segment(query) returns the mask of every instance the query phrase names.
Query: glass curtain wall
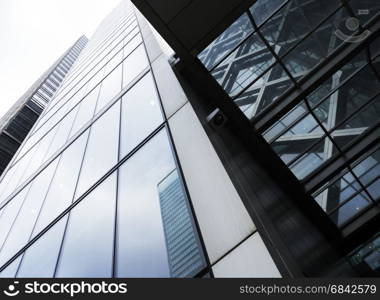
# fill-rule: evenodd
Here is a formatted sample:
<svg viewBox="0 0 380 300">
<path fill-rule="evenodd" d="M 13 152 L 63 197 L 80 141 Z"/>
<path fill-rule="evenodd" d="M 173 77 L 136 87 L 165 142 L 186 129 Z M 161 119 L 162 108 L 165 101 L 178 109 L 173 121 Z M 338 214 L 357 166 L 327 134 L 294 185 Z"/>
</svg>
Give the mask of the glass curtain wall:
<svg viewBox="0 0 380 300">
<path fill-rule="evenodd" d="M 380 13 L 380 2 L 375 0 L 358 1 L 322 0 L 256 0 L 252 6 L 206 48 L 197 55 L 199 59 L 210 73 L 252 123 L 269 113 L 274 108 L 286 98 L 286 92 L 302 89 L 301 84 L 309 80 L 309 75 L 314 69 L 322 64 L 334 53 L 338 53 L 344 44 L 362 43 L 371 33 L 367 28 L 368 24 L 379 21 Z M 299 180 L 306 184 L 310 178 L 322 170 L 328 161 L 337 156 L 345 157 L 346 147 L 360 143 L 368 133 L 379 125 L 380 105 L 380 42 L 378 38 L 366 49 L 352 58 L 303 99 L 290 105 L 288 109 L 271 121 L 269 128 L 256 128 Z M 380 176 L 378 144 L 355 160 L 347 161 L 345 170 L 332 180 L 321 179 L 318 191 L 309 191 L 334 222 L 342 229 L 352 219 L 374 206 L 379 206 Z"/>
<path fill-rule="evenodd" d="M 161 104 L 133 8 L 128 2 L 123 2 L 101 24 L 44 114 L 0 183 L 0 277 L 186 277 L 203 276 L 209 269 L 188 195 L 174 151 L 167 122 L 162 112 Z"/>
</svg>

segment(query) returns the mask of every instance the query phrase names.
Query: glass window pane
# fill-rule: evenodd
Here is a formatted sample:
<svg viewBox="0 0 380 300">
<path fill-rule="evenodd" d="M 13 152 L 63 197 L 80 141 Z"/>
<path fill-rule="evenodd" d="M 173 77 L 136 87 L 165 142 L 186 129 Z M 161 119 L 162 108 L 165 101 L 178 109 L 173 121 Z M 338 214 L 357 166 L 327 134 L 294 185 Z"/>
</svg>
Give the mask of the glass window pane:
<svg viewBox="0 0 380 300">
<path fill-rule="evenodd" d="M 217 38 L 205 49 L 197 56 L 201 61 L 209 70 L 219 63 L 221 59 L 231 51 L 249 34 L 253 32 L 253 28 L 247 14 L 244 14 L 240 17 L 229 27 Z"/>
<path fill-rule="evenodd" d="M 30 247 L 25 252 L 22 257 L 19 269 L 15 277 L 28 278 L 38 277 L 47 278 L 53 278 L 57 261 L 57 257 L 60 249 L 63 235 L 67 219 L 67 215 L 51 228 Z"/>
<path fill-rule="evenodd" d="M 14 174 L 17 168 L 15 167 L 11 167 L 3 177 L 0 184 L 0 205 L 5 198 L 2 197 L 2 196 L 8 185 L 12 180 Z"/>
<path fill-rule="evenodd" d="M 80 137 L 63 153 L 42 208 L 34 229 L 31 238 L 35 237 L 39 233 L 70 205 L 72 201 L 82 158 L 88 135 L 88 130 Z M 19 277 L 52 277 L 54 272 L 67 217 L 66 215 L 39 239 L 26 251 L 22 260 L 18 274 Z"/>
<path fill-rule="evenodd" d="M 12 226 L 13 222 L 15 219 L 22 205 L 26 195 L 30 187 L 30 185 L 27 186 L 13 198 L 2 210 L 2 212 L 0 218 L 0 246 L 1 248 L 3 244 L 7 237 L 7 235 Z"/>
<path fill-rule="evenodd" d="M 84 159 L 81 173 L 78 184 L 77 193 L 78 197 L 89 188 L 117 163 L 118 159 L 119 131 L 120 102 L 117 102 L 103 115 L 93 124 L 90 131 L 90 135 Z"/>
<path fill-rule="evenodd" d="M 166 130 L 162 130 L 120 167 L 119 175 L 117 247 L 117 266 L 116 273 L 118 277 L 164 277 L 177 276 L 182 277 L 191 276 L 204 266 L 204 259 L 196 237 L 195 229 L 192 225 L 190 213 L 185 203 L 186 196 L 175 171 L 176 166 L 172 154 Z"/>
<path fill-rule="evenodd" d="M 58 277 L 112 277 L 113 252 L 114 240 L 115 218 L 116 190 L 116 173 L 114 173 L 77 205 L 70 213 L 56 275 Z"/>
<path fill-rule="evenodd" d="M 9 195 L 11 195 L 21 182 L 22 177 L 25 175 L 25 172 L 30 163 L 33 156 L 38 148 L 39 147 L 35 147 L 32 149 L 13 166 L 13 168 L 16 168 L 15 172 L 11 180 L 4 190 L 2 197 L 3 202 Z"/>
<path fill-rule="evenodd" d="M 191 277 L 198 273 L 201 268 L 205 266 L 205 263 L 196 233 L 190 210 L 187 201 L 185 192 L 177 170 L 174 170 L 164 178 L 157 186 L 159 195 L 161 212 L 163 222 L 170 273 L 170 277 Z"/>
<path fill-rule="evenodd" d="M 295 135 L 304 135 L 314 133 L 322 134 L 322 128 L 318 124 L 315 118 L 309 113 L 305 114 L 304 113 L 302 118 L 301 118 L 277 139 L 285 139 Z M 328 105 L 320 108 L 319 110 L 319 114 L 323 119 L 320 121 L 326 124 L 328 115 Z M 302 112 L 300 111 L 308 112 L 306 105 L 302 103 L 298 108 L 298 113 Z"/>
<path fill-rule="evenodd" d="M 141 42 L 142 44 L 142 39 L 140 34 L 139 34 L 134 37 L 134 38 L 129 41 L 127 40 L 129 39 L 124 40 L 125 45 L 123 49 L 123 54 L 124 58 L 128 56 Z M 134 33 L 138 32 L 138 28 Z"/>
<path fill-rule="evenodd" d="M 299 104 L 273 125 L 270 129 L 265 132 L 264 137 L 268 142 L 274 138 L 281 133 L 284 134 L 286 130 L 290 128 L 290 124 L 291 125 L 304 115 L 308 114 L 308 110 L 304 103 L 302 102 Z M 288 134 L 293 135 L 294 133 L 291 129 L 290 131 L 289 129 Z"/>
<path fill-rule="evenodd" d="M 259 0 L 255 2 L 255 4 L 249 9 L 252 14 L 256 24 L 261 25 L 265 19 L 269 17 L 275 10 L 283 4 L 286 0 Z"/>
<path fill-rule="evenodd" d="M 104 68 L 105 68 L 105 72 L 108 73 L 110 72 L 122 61 L 123 57 L 123 51 L 118 47 L 120 51 L 116 53 L 116 52 L 113 51 L 117 49 L 113 49 L 107 56 L 107 58 L 109 61 Z M 122 42 L 121 45 L 122 47 Z M 121 79 L 120 80 L 121 82 Z M 120 84 L 121 86 L 121 83 Z"/>
<path fill-rule="evenodd" d="M 363 69 L 353 78 L 339 90 L 336 123 L 339 123 L 354 113 L 357 112 L 360 107 L 372 99 L 376 95 L 378 95 L 380 88 L 380 81 L 369 66 L 368 66 Z M 355 128 L 366 127 L 371 124 L 375 123 L 378 119 L 380 106 L 378 101 L 375 100 L 372 106 L 373 112 L 365 115 L 353 122 L 346 124 L 345 128 Z"/>
<path fill-rule="evenodd" d="M 55 170 L 58 162 L 58 158 L 34 179 L 28 192 L 23 205 L 20 211 L 6 240 L 0 252 L 0 267 L 5 263 L 24 246 L 25 246 L 29 239 L 39 212 L 44 200 Z"/>
<path fill-rule="evenodd" d="M 92 90 L 95 86 L 99 84 L 99 82 L 103 79 L 105 74 L 104 73 L 104 68 L 99 71 L 89 80 L 87 84 L 87 88 L 88 90 Z"/>
<path fill-rule="evenodd" d="M 146 55 L 145 50 L 143 45 L 141 45 L 135 50 L 126 58 L 125 59 L 123 63 L 123 88 L 125 87 L 136 77 L 145 69 L 148 67 L 148 60 Z"/>
<path fill-rule="evenodd" d="M 34 147 L 37 150 L 30 150 L 35 152 L 34 153 L 34 154 L 28 158 L 30 161 L 27 168 L 25 168 L 22 176 L 20 180 L 20 184 L 21 183 L 34 173 L 41 165 L 51 144 L 58 128 L 59 127 L 55 127 L 40 140 Z M 26 157 L 22 158 L 25 159 Z"/>
<path fill-rule="evenodd" d="M 151 74 L 150 73 L 145 76 L 123 96 L 122 101 L 121 150 L 121 158 L 129 152 L 136 146 L 164 121 L 163 120 L 158 97 Z"/>
<path fill-rule="evenodd" d="M 51 144 L 47 153 L 45 156 L 44 161 L 46 161 L 53 154 L 65 144 L 68 138 L 68 134 L 69 134 L 77 113 L 78 109 L 78 107 L 76 107 L 61 121 L 58 128 L 53 141 Z"/>
<path fill-rule="evenodd" d="M 318 143 L 309 150 L 304 154 L 298 158 L 297 157 L 302 153 L 308 149 L 314 142 L 315 144 L 315 139 L 308 140 L 288 141 L 274 143 L 273 148 L 283 161 L 287 164 L 291 163 L 290 167 L 291 171 L 295 174 L 298 179 L 302 179 L 305 177 L 323 163 L 327 158 L 324 152 L 324 140 Z M 297 158 L 297 160 L 293 160 Z"/>
<path fill-rule="evenodd" d="M 11 263 L 7 268 L 0 273 L 0 278 L 14 278 L 16 274 L 21 258 L 21 256 L 19 256 L 16 260 Z"/>
<path fill-rule="evenodd" d="M 364 192 L 362 192 L 353 197 L 353 198 L 342 206 L 329 217 L 339 226 L 342 225 L 352 217 L 370 205 L 371 203 L 370 201 Z"/>
<path fill-rule="evenodd" d="M 121 90 L 122 70 L 122 66 L 120 65 L 114 70 L 102 81 L 99 95 L 95 113 L 99 112 L 107 103 L 109 103 L 112 98 L 118 94 Z"/>
<path fill-rule="evenodd" d="M 258 108 L 258 112 L 262 111 L 265 108 L 269 105 L 274 102 L 288 89 L 294 86 L 287 75 L 282 76 L 285 77 L 281 82 L 265 86 L 262 98 L 261 99 L 260 104 Z"/>
<path fill-rule="evenodd" d="M 51 184 L 42 209 L 35 228 L 32 235 L 35 236 L 65 209 L 70 205 L 72 201 L 77 180 L 88 134 L 88 131 L 81 136 L 71 145 L 63 153 Z"/>
<path fill-rule="evenodd" d="M 264 72 L 268 69 L 270 65 L 274 64 L 274 57 L 266 50 L 266 46 L 257 34 L 253 34 L 221 63 L 212 73 L 212 74 L 218 82 L 231 97 L 235 96 L 241 92 L 245 88 L 254 83 L 254 87 L 264 85 L 265 79 Z"/>
<path fill-rule="evenodd" d="M 339 1 L 333 1 L 325 0 L 304 2 L 296 0 L 292 0 L 271 18 L 267 23 L 262 26 L 261 31 L 265 37 L 273 46 L 277 46 L 280 50 L 281 56 L 292 48 L 297 43 L 308 34 L 315 29 L 317 25 L 321 22 L 341 4 Z M 335 29 L 333 22 L 339 23 L 339 21 L 342 17 L 342 10 L 338 14 L 334 14 L 324 25 L 319 27 L 319 29 L 300 44 L 302 49 L 307 48 L 311 55 L 308 60 L 306 56 L 301 56 L 298 62 L 312 62 L 315 58 L 320 57 L 322 53 L 326 53 L 329 47 L 334 47 L 335 35 L 334 31 Z M 273 5 L 271 13 L 282 3 L 274 3 L 279 1 L 267 0 L 265 1 L 259 1 L 254 5 L 265 2 L 261 7 L 269 6 Z M 261 14 L 259 17 L 260 11 L 256 11 L 255 18 L 259 19 L 266 16 Z M 311 44 L 311 49 L 302 45 L 304 44 Z M 296 52 L 302 52 L 300 49 Z M 296 58 L 295 54 L 292 58 Z"/>
<path fill-rule="evenodd" d="M 86 96 L 80 105 L 78 113 L 72 128 L 71 130 L 70 137 L 77 133 L 79 129 L 83 127 L 87 122 L 91 120 L 94 114 L 95 108 L 97 102 L 98 96 L 100 89 L 100 85 L 99 85 Z"/>
</svg>

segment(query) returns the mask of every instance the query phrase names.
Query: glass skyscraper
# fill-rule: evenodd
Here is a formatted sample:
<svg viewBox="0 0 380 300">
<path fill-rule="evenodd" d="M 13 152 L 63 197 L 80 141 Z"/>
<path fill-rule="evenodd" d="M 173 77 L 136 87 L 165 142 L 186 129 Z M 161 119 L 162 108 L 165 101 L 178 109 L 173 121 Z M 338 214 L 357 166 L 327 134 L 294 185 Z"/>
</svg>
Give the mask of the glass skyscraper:
<svg viewBox="0 0 380 300">
<path fill-rule="evenodd" d="M 379 134 L 378 119 L 380 14 L 378 1 L 260 0 L 176 1 L 154 0 L 124 1 L 103 20 L 0 179 L 0 277 L 263 277 L 369 276 L 378 273 L 378 227 L 380 223 L 379 200 Z"/>
<path fill-rule="evenodd" d="M 138 20 L 131 2 L 125 1 L 120 4 L 101 24 L 82 52 L 62 84 L 2 176 L 0 186 L 1 195 L 0 226 L 0 261 L 2 277 L 182 277 L 194 276 L 208 272 L 208 267 L 196 224 L 193 219 L 174 147 L 167 118 L 164 113 Z M 160 208 L 160 204 L 176 201 L 182 206 L 170 211 L 185 223 L 186 231 L 176 228 L 174 234 L 179 238 L 192 239 L 183 244 L 169 232 L 174 224 L 168 218 L 167 205 Z M 162 179 L 175 181 L 166 183 L 177 194 L 167 195 Z"/>
</svg>

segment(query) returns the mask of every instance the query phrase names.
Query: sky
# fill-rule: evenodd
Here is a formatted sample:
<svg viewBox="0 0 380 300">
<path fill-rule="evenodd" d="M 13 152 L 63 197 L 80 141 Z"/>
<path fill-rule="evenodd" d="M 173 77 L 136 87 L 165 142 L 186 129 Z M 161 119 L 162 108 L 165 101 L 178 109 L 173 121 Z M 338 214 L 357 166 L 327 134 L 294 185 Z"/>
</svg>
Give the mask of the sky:
<svg viewBox="0 0 380 300">
<path fill-rule="evenodd" d="M 89 39 L 102 19 L 122 0 L 0 0 L 0 119 L 7 111 L 24 93 L 81 35 L 86 35 Z"/>
</svg>

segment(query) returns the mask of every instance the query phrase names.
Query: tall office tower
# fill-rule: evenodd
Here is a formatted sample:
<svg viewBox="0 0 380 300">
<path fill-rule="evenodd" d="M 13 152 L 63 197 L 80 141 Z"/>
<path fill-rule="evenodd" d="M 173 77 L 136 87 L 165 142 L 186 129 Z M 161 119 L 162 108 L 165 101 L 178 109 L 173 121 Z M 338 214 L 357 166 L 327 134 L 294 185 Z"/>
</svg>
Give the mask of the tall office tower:
<svg viewBox="0 0 380 300">
<path fill-rule="evenodd" d="M 379 241 L 380 153 L 379 147 L 380 83 L 380 2 L 375 0 L 355 1 L 301 0 L 268 0 L 176 1 L 175 5 L 162 0 L 131 0 L 175 52 L 175 59 L 172 66 L 209 138 L 212 143 L 282 276 L 358 276 L 379 275 Z M 251 251 L 252 260 L 256 255 Z"/>
<path fill-rule="evenodd" d="M 0 277 L 142 277 L 203 276 L 208 274 L 210 269 L 195 217 L 191 216 L 192 206 L 188 199 L 204 198 L 207 192 L 192 196 L 192 189 L 186 190 L 173 136 L 176 126 L 170 126 L 177 109 L 186 102 L 178 82 L 165 91 L 160 92 L 159 76 L 152 71 L 153 59 L 147 55 L 146 44 L 150 41 L 145 35 L 148 27 L 142 25 L 131 2 L 124 1 L 101 23 L 75 63 L 65 80 L 2 176 L 0 186 Z M 178 176 L 173 187 L 177 189 L 176 201 L 188 209 L 182 208 L 181 213 L 188 227 L 186 232 L 175 231 L 191 239 L 191 244 L 183 244 L 178 240 L 171 240 L 171 246 L 179 247 L 176 257 L 169 257 L 164 232 L 163 218 L 161 214 L 159 189 L 164 187 L 163 179 L 170 173 Z M 200 146 L 206 156 L 212 156 L 211 162 L 218 168 L 216 155 L 207 143 L 199 125 L 195 122 L 194 140 L 200 140 Z M 168 76 L 174 77 L 166 56 L 161 52 L 157 52 L 166 64 L 161 64 Z M 171 113 L 164 110 L 162 101 L 165 96 L 173 102 Z M 240 201 L 232 191 L 230 182 L 224 199 L 232 196 L 231 201 Z M 221 256 L 222 250 L 217 249 L 217 241 L 212 241 Z M 175 200 L 167 196 L 166 201 Z"/>
<path fill-rule="evenodd" d="M 378 103 L 380 18 L 378 1 L 261 0 L 169 1 L 134 0 L 122 2 L 100 25 L 75 64 L 69 75 L 0 179 L 0 277 L 167 277 L 171 276 L 222 277 L 240 277 L 368 276 L 379 272 L 378 262 L 379 194 L 379 129 L 375 115 Z M 172 236 L 170 214 L 174 214 L 189 227 L 187 231 L 175 226 L 176 235 L 191 242 L 182 244 Z M 194 259 L 195 269 L 185 268 L 181 275 L 172 271 Z M 179 206 L 165 206 L 164 202 Z"/>
<path fill-rule="evenodd" d="M 52 98 L 87 42 L 87 37 L 82 37 L 77 41 L 63 54 L 29 89 L 10 109 L 0 120 L 0 176 L 29 132 L 44 109 Z"/>
<path fill-rule="evenodd" d="M 166 243 L 170 273 L 171 277 L 191 277 L 205 262 L 199 246 L 199 241 L 195 233 L 194 224 L 186 199 L 186 195 L 177 171 L 173 170 L 158 184 L 158 188 L 163 225 Z"/>
</svg>

